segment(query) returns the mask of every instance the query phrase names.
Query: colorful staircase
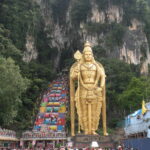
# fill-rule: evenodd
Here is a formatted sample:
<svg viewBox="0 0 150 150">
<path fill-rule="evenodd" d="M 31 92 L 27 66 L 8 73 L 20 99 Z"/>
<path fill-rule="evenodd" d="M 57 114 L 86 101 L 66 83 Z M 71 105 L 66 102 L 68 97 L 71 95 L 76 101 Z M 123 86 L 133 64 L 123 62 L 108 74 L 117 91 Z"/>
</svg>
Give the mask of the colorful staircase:
<svg viewBox="0 0 150 150">
<path fill-rule="evenodd" d="M 65 128 L 66 120 L 67 109 L 68 99 L 68 82 L 67 77 L 59 77 L 59 78 L 55 80 L 51 83 L 48 85 L 48 89 L 47 90 L 43 95 L 38 114 L 36 118 L 36 119 L 33 130 L 32 132 L 26 132 L 23 134 L 23 138 L 33 140 L 31 139 L 40 140 L 45 140 L 52 139 L 50 140 L 60 139 L 65 140 L 66 138 L 66 132 Z"/>
<path fill-rule="evenodd" d="M 44 94 L 41 105 L 39 113 L 36 120 L 35 125 L 33 130 L 35 131 L 54 132 L 63 132 L 65 131 L 66 113 L 67 91 L 65 81 L 61 81 L 57 80 L 49 85 L 50 89 L 46 94 Z"/>
</svg>

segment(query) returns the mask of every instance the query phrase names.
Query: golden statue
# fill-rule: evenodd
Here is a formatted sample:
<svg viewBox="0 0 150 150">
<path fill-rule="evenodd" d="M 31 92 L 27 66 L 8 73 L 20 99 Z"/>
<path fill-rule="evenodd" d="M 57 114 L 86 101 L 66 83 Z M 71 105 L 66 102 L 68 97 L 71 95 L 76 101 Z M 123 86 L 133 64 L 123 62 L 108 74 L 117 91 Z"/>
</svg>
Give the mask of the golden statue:
<svg viewBox="0 0 150 150">
<path fill-rule="evenodd" d="M 74 57 L 77 61 L 77 62 L 73 64 L 70 70 L 70 92 L 71 124 L 71 135 L 74 136 L 75 134 L 74 128 L 75 124 L 75 109 L 76 107 L 78 118 L 78 133 L 80 133 L 80 128 L 83 130 L 85 135 L 89 134 L 92 135 L 98 134 L 95 132 L 98 128 L 101 112 L 102 110 L 103 132 L 104 135 L 109 135 L 107 134 L 106 123 L 106 112 L 105 91 L 105 72 L 103 66 L 99 63 L 94 60 L 94 58 L 92 50 L 89 42 L 87 41 L 84 46 L 83 53 L 82 55 L 78 50 L 74 55 Z M 77 88 L 75 91 L 75 83 L 76 79 L 78 81 L 77 84 Z"/>
</svg>

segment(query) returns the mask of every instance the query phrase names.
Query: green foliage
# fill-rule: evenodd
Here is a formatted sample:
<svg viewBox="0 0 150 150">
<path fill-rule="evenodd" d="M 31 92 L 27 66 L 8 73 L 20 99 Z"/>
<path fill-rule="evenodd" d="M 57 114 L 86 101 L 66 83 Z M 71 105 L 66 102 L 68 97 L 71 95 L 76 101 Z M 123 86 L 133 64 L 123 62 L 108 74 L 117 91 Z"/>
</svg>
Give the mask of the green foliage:
<svg viewBox="0 0 150 150">
<path fill-rule="evenodd" d="M 141 62 L 145 61 L 146 58 L 147 60 L 147 54 L 146 43 L 143 43 L 141 46 L 140 50 L 142 55 L 141 59 L 140 60 Z"/>
<path fill-rule="evenodd" d="M 111 48 L 113 48 L 115 45 L 120 46 L 122 45 L 124 33 L 125 33 L 125 27 L 123 25 L 115 23 L 112 23 L 111 25 L 111 29 L 109 33 L 106 38 L 106 45 Z"/>
<path fill-rule="evenodd" d="M 44 31 L 44 25 L 42 20 L 41 22 L 38 29 L 36 41 L 36 46 L 38 50 L 38 61 L 44 65 L 44 66 L 48 66 L 46 65 L 51 63 L 52 64 L 58 53 L 58 49 L 54 47 L 55 48 L 51 48 L 50 46 L 50 43 L 51 39 L 47 37 L 47 34 L 51 35 L 50 34 L 52 33 L 50 33 L 52 29 L 51 28 L 50 26 L 50 30 L 48 34 L 48 31 Z"/>
<path fill-rule="evenodd" d="M 34 30 L 37 20 L 38 7 L 31 1 L 29 0 L 17 1 L 19 0 L 8 0 L 0 3 L 0 8 L 1 6 L 0 13 L 0 21 L 5 27 L 5 28 L 10 30 L 10 37 L 17 48 L 22 49 L 24 48 L 25 39 L 27 31 L 28 32 L 34 32 Z"/>
<path fill-rule="evenodd" d="M 73 58 L 69 58 L 65 60 L 64 61 L 64 67 L 69 69 L 74 62 L 74 59 Z"/>
<path fill-rule="evenodd" d="M 39 27 L 39 29 L 37 33 L 37 38 L 36 45 L 39 52 L 38 57 L 39 62 L 46 63 L 47 63 L 47 59 L 48 61 L 51 57 L 51 53 L 50 48 L 48 44 L 49 43 L 49 39 L 47 37 L 46 32 L 43 31 L 44 27 L 44 25 L 42 21 Z"/>
<path fill-rule="evenodd" d="M 23 63 L 23 61 L 21 65 L 20 63 L 20 65 L 22 69 L 22 74 L 28 78 L 31 79 L 39 78 L 48 82 L 49 81 L 53 78 L 52 68 L 51 64 L 41 64 L 36 61 L 32 61 L 29 63 Z"/>
<path fill-rule="evenodd" d="M 26 63 L 20 63 L 21 71 L 21 72 L 25 78 L 26 77 L 31 80 L 31 81 L 30 85 L 26 91 L 22 96 L 22 105 L 19 106 L 18 115 L 16 116 L 14 125 L 17 127 L 17 131 L 18 129 L 23 130 L 24 130 L 32 128 L 33 124 L 33 122 L 35 119 L 35 117 L 39 107 L 39 103 L 41 99 L 39 97 L 42 92 L 47 89 L 47 86 L 48 82 L 52 80 L 54 76 L 54 75 L 51 70 L 51 65 L 49 64 L 41 64 L 36 61 L 33 61 L 28 64 Z M 22 113 L 23 112 L 25 113 Z M 15 127 L 14 128 L 16 129 Z"/>
<path fill-rule="evenodd" d="M 107 128 L 108 135 L 109 134 L 113 134 L 114 132 L 115 131 L 111 128 Z M 97 132 L 99 135 L 103 135 L 103 129 L 101 128 L 99 128 Z"/>
<path fill-rule="evenodd" d="M 106 46 L 112 49 L 113 47 L 117 45 L 117 46 L 121 46 L 122 44 L 124 34 L 126 30 L 125 26 L 121 24 L 115 23 L 115 22 L 110 24 L 104 23 L 105 24 L 95 23 L 88 23 L 85 27 L 90 34 L 94 34 L 96 33 L 98 35 L 102 33 L 105 33 L 106 35 L 106 39 L 104 40 L 106 44 Z"/>
<path fill-rule="evenodd" d="M 124 13 L 123 20 L 125 24 L 130 25 L 131 21 L 130 23 L 131 19 L 135 18 L 136 12 L 136 8 L 135 10 L 136 6 L 136 0 L 127 0 L 125 1 L 124 1 L 123 5 Z"/>
<path fill-rule="evenodd" d="M 124 2 L 124 0 L 110 0 L 112 1 L 108 0 L 96 0 L 97 5 L 98 3 L 99 9 L 99 10 L 103 10 L 107 9 L 110 4 L 115 5 L 122 5 Z"/>
<path fill-rule="evenodd" d="M 148 2 L 145 0 L 137 0 L 136 2 L 136 6 L 137 16 L 139 19 L 143 21 L 143 19 L 145 19 L 146 15 L 147 17 L 149 9 Z M 143 17 L 144 17 L 144 18 L 143 18 Z"/>
<path fill-rule="evenodd" d="M 88 15 L 91 9 L 90 1 L 88 0 L 76 0 L 76 2 L 75 0 L 72 8 L 71 11 L 71 16 L 72 22 L 76 24 L 77 25 L 79 25 L 80 22 L 85 22 Z"/>
<path fill-rule="evenodd" d="M 98 5 L 100 10 L 105 10 L 108 6 L 108 0 L 96 0 L 96 1 Z"/>
<path fill-rule="evenodd" d="M 143 22 L 147 23 L 148 20 L 146 19 L 150 18 L 150 5 L 148 0 L 127 0 L 122 3 L 123 5 L 122 4 L 124 11 L 124 15 L 123 20 L 124 18 L 124 23 L 127 23 L 125 24 L 130 25 L 131 22 L 130 22 L 133 18 L 137 18 L 137 19 L 142 21 Z"/>
<path fill-rule="evenodd" d="M 93 47 L 93 51 L 95 55 L 95 58 L 98 59 L 98 57 L 107 57 L 107 50 L 103 47 L 98 45 L 98 46 Z"/>
<path fill-rule="evenodd" d="M 120 120 L 120 118 L 119 118 L 115 117 L 117 118 L 112 118 L 109 124 L 110 127 L 115 128 L 116 128 L 118 123 Z"/>
<path fill-rule="evenodd" d="M 28 84 L 29 86 L 29 79 L 28 81 L 25 77 L 24 79 L 20 73 L 20 69 L 11 58 L 5 59 L 1 57 L 0 58 L 0 96 L 0 123 L 2 126 L 6 126 L 13 122 L 14 117 L 17 115 L 18 107 L 19 103 L 21 103 L 21 97 L 22 93 L 26 91 Z"/>
<path fill-rule="evenodd" d="M 56 55 L 55 50 L 48 51 L 51 50 L 47 43 L 49 39 L 46 37 L 46 33 L 43 31 L 44 27 L 43 20 L 41 20 L 39 12 L 39 7 L 34 4 L 33 1 L 25 0 L 21 1 L 15 0 L 13 2 L 9 0 L 7 1 L 0 2 L 0 21 L 3 25 L 0 25 L 0 55 L 7 58 L 10 57 L 14 59 L 16 63 L 20 66 L 20 72 L 24 78 L 30 79 L 30 84 L 28 87 L 20 97 L 21 101 L 17 105 L 15 109 L 17 110 L 16 112 L 10 120 L 9 126 L 15 129 L 19 130 L 26 129 L 32 126 L 33 124 L 34 117 L 38 107 L 38 100 L 37 99 L 40 94 L 47 86 L 47 84 L 53 77 L 52 69 L 51 64 L 53 60 L 49 60 Z M 39 58 L 36 62 L 32 62 L 28 64 L 23 62 L 21 58 L 22 58 L 27 33 L 32 35 L 35 37 L 36 45 L 39 51 Z M 1 120 L 0 125 L 3 125 L 3 122 Z M 1 112 L 0 115 L 4 115 Z M 53 56 L 51 55 L 53 52 Z"/>
<path fill-rule="evenodd" d="M 95 33 L 99 34 L 102 33 L 106 33 L 108 30 L 110 25 L 106 23 L 101 24 L 99 23 L 87 23 L 85 26 L 86 30 L 91 34 L 94 33 L 95 35 Z"/>
<path fill-rule="evenodd" d="M 20 60 L 22 55 L 21 54 L 20 50 L 16 48 L 14 44 L 12 42 L 9 37 L 10 31 L 4 28 L 4 26 L 0 24 L 0 55 L 3 55 L 5 57 L 11 57 L 17 60 Z"/>
<path fill-rule="evenodd" d="M 139 74 L 139 70 L 136 68 L 139 66 L 132 66 L 122 61 L 115 59 L 110 59 L 103 57 L 105 58 L 98 59 L 99 55 L 98 57 L 97 55 L 97 60 L 103 64 L 105 69 L 106 75 L 106 89 L 107 105 L 108 123 L 110 127 L 113 127 L 117 125 L 117 121 L 123 119 L 124 115 L 124 108 L 123 104 L 120 103 L 120 97 L 119 95 L 124 92 L 127 88 L 129 84 L 133 77 L 137 76 Z"/>
<path fill-rule="evenodd" d="M 126 90 L 124 90 L 122 94 L 119 95 L 119 99 L 120 105 L 121 106 L 125 109 L 128 110 L 133 109 L 130 111 L 134 112 L 133 111 L 140 108 L 141 107 L 141 103 L 143 99 L 147 99 L 150 94 L 150 78 L 146 77 L 143 77 L 139 78 L 133 77 L 131 81 L 127 87 Z"/>
<path fill-rule="evenodd" d="M 66 13 L 68 6 L 70 0 L 50 0 L 50 5 L 52 10 L 53 16 L 53 18 L 55 22 L 59 22 L 61 24 L 65 23 L 66 15 Z"/>
<path fill-rule="evenodd" d="M 107 83 L 108 81 L 107 85 L 108 91 L 110 95 L 109 96 L 110 99 L 114 97 L 116 96 L 114 95 L 113 97 L 114 92 L 116 93 L 120 93 L 124 91 L 126 88 L 131 79 L 134 75 L 134 74 L 131 69 L 129 64 L 126 63 L 122 61 L 113 59 L 109 59 L 105 60 L 102 60 L 105 62 L 103 63 L 106 71 L 107 79 Z M 114 99 L 115 101 L 118 99 Z"/>
</svg>

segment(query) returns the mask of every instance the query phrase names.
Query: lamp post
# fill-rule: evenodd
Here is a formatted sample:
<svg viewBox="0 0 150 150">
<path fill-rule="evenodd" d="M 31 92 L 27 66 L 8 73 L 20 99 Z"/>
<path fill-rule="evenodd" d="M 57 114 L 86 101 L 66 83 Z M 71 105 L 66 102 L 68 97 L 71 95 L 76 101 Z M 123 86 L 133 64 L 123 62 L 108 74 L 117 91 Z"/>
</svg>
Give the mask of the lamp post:
<svg viewBox="0 0 150 150">
<path fill-rule="evenodd" d="M 94 150 L 99 147 L 98 142 L 96 141 L 92 141 L 91 146 L 93 149 L 94 147 Z"/>
</svg>

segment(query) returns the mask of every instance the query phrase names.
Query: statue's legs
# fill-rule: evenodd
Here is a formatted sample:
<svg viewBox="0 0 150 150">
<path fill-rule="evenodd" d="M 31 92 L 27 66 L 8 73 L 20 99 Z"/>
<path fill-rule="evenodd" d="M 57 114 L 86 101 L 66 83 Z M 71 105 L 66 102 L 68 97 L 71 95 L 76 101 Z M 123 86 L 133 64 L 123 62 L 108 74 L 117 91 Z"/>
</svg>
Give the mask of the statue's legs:
<svg viewBox="0 0 150 150">
<path fill-rule="evenodd" d="M 82 115 L 80 116 L 82 116 L 81 121 L 82 119 L 82 128 L 86 135 L 87 133 L 88 135 L 88 106 L 84 100 L 82 100 L 81 103 L 82 113 L 81 111 Z"/>
<path fill-rule="evenodd" d="M 100 117 L 101 112 L 102 102 L 99 102 L 92 104 L 92 134 L 96 134 L 96 132 L 95 132 L 98 128 Z"/>
</svg>

